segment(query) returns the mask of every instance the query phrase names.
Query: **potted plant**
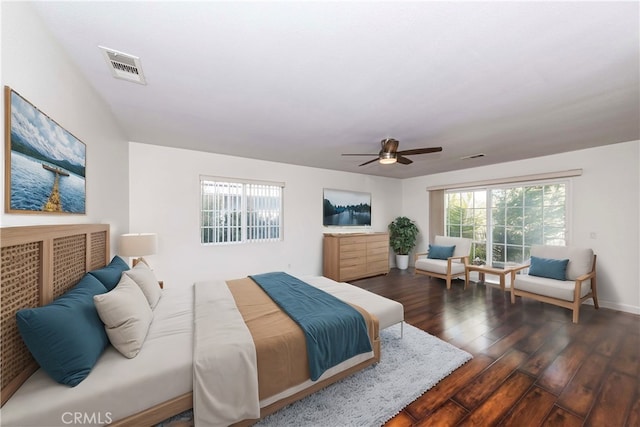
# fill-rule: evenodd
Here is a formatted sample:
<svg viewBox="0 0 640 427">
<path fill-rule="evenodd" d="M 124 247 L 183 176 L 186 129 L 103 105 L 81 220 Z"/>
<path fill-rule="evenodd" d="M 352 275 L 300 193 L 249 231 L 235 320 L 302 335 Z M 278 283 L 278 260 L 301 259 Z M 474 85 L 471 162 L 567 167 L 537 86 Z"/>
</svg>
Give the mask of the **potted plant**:
<svg viewBox="0 0 640 427">
<path fill-rule="evenodd" d="M 396 264 L 397 268 L 403 270 L 408 268 L 409 258 L 409 252 L 415 247 L 417 236 L 419 232 L 418 228 L 414 222 L 408 218 L 400 216 L 396 218 L 388 227 L 390 234 L 390 245 L 396 254 Z"/>
</svg>

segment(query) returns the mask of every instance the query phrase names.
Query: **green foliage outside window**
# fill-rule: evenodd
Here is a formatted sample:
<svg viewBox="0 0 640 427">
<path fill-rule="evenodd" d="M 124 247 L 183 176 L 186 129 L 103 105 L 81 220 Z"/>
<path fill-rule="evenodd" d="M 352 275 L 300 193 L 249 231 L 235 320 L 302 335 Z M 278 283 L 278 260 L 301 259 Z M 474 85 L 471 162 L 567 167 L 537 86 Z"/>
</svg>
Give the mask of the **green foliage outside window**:
<svg viewBox="0 0 640 427">
<path fill-rule="evenodd" d="M 487 260 L 487 246 L 490 247 L 491 260 L 495 262 L 522 262 L 529 258 L 531 244 L 549 244 L 562 245 L 566 243 L 566 185 L 562 183 L 550 184 L 456 192 L 447 193 L 445 202 L 446 210 L 445 218 L 447 235 L 455 237 L 467 237 L 472 239 L 471 259 Z"/>
</svg>

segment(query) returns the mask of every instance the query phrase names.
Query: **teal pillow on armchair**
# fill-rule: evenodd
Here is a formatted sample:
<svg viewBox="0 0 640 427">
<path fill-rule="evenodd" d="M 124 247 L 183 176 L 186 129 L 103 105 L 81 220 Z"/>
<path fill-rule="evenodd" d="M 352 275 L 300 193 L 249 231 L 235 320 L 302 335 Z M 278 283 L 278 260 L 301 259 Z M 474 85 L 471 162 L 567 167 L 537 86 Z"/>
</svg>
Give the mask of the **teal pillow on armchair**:
<svg viewBox="0 0 640 427">
<path fill-rule="evenodd" d="M 433 245 L 429 244 L 428 256 L 427 257 L 431 259 L 437 259 L 446 260 L 450 257 L 452 257 L 455 250 L 456 245 L 450 246 L 441 246 Z"/>
<path fill-rule="evenodd" d="M 531 256 L 531 261 L 529 271 L 529 275 L 559 280 L 566 280 L 566 271 L 569 259 L 550 259 Z"/>
</svg>

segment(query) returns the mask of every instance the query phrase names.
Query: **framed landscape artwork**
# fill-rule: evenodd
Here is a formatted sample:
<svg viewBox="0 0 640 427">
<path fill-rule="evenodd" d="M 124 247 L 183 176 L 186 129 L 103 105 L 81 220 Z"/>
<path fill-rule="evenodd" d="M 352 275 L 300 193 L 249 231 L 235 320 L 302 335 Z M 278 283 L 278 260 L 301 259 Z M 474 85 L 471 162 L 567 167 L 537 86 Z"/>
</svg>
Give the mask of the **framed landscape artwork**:
<svg viewBox="0 0 640 427">
<path fill-rule="evenodd" d="M 339 190 L 329 189 L 323 189 L 323 226 L 371 226 L 371 194 L 369 193 Z"/>
<path fill-rule="evenodd" d="M 5 213 L 36 213 L 85 214 L 86 190 L 86 145 L 79 140 L 9 87 L 5 87 Z"/>
</svg>

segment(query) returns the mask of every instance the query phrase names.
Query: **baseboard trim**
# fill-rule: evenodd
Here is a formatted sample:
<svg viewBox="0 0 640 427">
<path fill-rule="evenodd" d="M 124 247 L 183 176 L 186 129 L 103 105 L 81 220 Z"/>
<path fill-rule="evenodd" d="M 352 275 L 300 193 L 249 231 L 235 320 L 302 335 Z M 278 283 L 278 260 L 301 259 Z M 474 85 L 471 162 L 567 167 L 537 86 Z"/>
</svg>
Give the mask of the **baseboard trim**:
<svg viewBox="0 0 640 427">
<path fill-rule="evenodd" d="M 605 308 L 613 310 L 626 312 L 632 314 L 640 315 L 640 307 L 626 304 L 622 304 L 615 302 L 603 300 L 599 298 L 599 307 Z M 593 300 L 588 300 L 583 304 L 593 305 Z"/>
</svg>

